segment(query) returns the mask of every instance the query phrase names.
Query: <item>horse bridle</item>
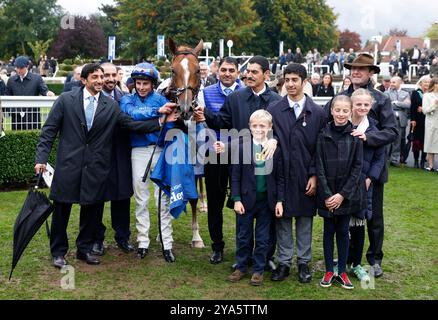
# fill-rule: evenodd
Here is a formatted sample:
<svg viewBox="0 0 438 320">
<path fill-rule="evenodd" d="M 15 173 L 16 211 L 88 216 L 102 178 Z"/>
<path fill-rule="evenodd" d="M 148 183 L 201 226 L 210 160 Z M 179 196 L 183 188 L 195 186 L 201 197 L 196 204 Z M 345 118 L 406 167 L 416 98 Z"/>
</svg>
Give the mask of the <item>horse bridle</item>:
<svg viewBox="0 0 438 320">
<path fill-rule="evenodd" d="M 170 94 L 170 100 L 176 103 L 177 103 L 178 99 L 179 96 L 183 93 L 188 90 L 192 91 L 193 96 L 193 100 L 191 104 L 194 107 L 198 106 L 197 105 L 198 96 L 200 89 L 200 76 L 198 82 L 198 87 L 196 88 L 191 87 L 193 86 L 189 86 L 178 88 L 174 88 L 174 82 L 173 75 L 172 73 L 171 84 L 168 91 Z M 174 53 L 174 58 L 180 55 L 193 55 L 199 62 L 198 56 L 194 53 L 191 51 L 178 51 Z"/>
</svg>

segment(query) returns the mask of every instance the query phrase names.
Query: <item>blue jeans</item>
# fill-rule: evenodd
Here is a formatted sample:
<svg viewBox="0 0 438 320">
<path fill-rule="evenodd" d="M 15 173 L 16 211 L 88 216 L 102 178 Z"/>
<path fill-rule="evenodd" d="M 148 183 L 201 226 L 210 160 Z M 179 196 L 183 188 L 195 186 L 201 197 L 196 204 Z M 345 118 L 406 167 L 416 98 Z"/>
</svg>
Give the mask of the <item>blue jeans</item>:
<svg viewBox="0 0 438 320">
<path fill-rule="evenodd" d="M 237 229 L 238 231 L 236 239 L 236 253 L 237 269 L 243 272 L 247 272 L 248 266 L 248 261 L 251 256 L 252 251 L 253 253 L 253 272 L 256 273 L 262 274 L 266 264 L 266 260 L 270 247 L 270 230 L 274 214 L 269 208 L 267 201 L 263 200 L 264 201 L 258 201 L 254 207 L 250 210 L 245 209 L 246 211 L 244 215 L 237 215 Z M 254 220 L 256 221 L 255 228 L 255 240 L 253 243 L 254 231 Z M 252 244 L 255 243 L 255 247 L 253 252 Z"/>
</svg>

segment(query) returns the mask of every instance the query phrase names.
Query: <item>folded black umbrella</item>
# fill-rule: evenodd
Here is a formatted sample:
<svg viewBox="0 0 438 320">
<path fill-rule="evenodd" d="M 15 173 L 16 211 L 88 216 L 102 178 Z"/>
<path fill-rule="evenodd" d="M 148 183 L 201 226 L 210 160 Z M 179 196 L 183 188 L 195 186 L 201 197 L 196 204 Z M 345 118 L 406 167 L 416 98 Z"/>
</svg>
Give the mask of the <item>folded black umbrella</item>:
<svg viewBox="0 0 438 320">
<path fill-rule="evenodd" d="M 27 197 L 20 212 L 17 217 L 14 227 L 13 255 L 11 272 L 10 274 L 9 281 L 11 279 L 13 271 L 24 251 L 34 236 L 38 231 L 44 222 L 46 222 L 47 233 L 49 234 L 47 219 L 53 211 L 55 209 L 44 192 L 37 191 L 41 178 L 41 173 L 38 179 L 37 185 L 33 188 L 29 190 Z"/>
<path fill-rule="evenodd" d="M 412 143 L 414 139 L 414 128 L 412 128 L 410 133 L 408 134 L 406 143 L 403 149 L 402 151 L 401 149 L 401 154 L 402 158 L 406 161 L 406 160 L 409 156 L 410 151 L 412 146 Z"/>
</svg>

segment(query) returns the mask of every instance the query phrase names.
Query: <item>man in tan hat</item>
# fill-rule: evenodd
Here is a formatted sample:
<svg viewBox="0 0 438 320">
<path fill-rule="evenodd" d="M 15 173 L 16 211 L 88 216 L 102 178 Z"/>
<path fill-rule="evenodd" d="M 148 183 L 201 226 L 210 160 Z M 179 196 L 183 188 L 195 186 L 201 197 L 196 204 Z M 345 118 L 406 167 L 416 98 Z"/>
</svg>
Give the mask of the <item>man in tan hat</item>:
<svg viewBox="0 0 438 320">
<path fill-rule="evenodd" d="M 356 136 L 363 140 L 366 145 L 373 147 L 388 146 L 398 138 L 398 133 L 390 99 L 384 94 L 374 88 L 371 79 L 376 74 L 380 72 L 380 68 L 374 64 L 374 57 L 368 54 L 360 54 L 350 63 L 346 62 L 344 67 L 351 70 L 351 75 L 352 83 L 349 89 L 339 94 L 351 96 L 356 89 L 363 88 L 369 90 L 373 98 L 373 104 L 368 116 L 376 120 L 379 131 L 365 134 L 357 131 L 353 131 L 352 135 Z M 383 275 L 381 264 L 383 257 L 384 222 L 383 215 L 383 203 L 384 185 L 388 180 L 388 170 L 386 165 L 379 179 L 371 182 L 373 186 L 372 217 L 367 223 L 369 240 L 370 244 L 366 254 L 367 260 L 372 267 L 371 271 L 371 275 L 378 277 Z M 326 105 L 326 112 L 330 115 L 331 102 Z"/>
</svg>

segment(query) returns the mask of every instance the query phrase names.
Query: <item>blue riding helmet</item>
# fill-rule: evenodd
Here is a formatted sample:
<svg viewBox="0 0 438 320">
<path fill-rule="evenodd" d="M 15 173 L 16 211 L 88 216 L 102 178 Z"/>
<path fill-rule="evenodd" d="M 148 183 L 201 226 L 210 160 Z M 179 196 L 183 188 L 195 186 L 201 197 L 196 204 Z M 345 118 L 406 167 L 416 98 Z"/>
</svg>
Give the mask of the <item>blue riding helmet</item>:
<svg viewBox="0 0 438 320">
<path fill-rule="evenodd" d="M 131 78 L 135 80 L 138 79 L 151 80 L 155 85 L 158 81 L 158 72 L 154 65 L 149 63 L 140 63 L 135 66 L 134 69 L 131 74 Z"/>
</svg>

